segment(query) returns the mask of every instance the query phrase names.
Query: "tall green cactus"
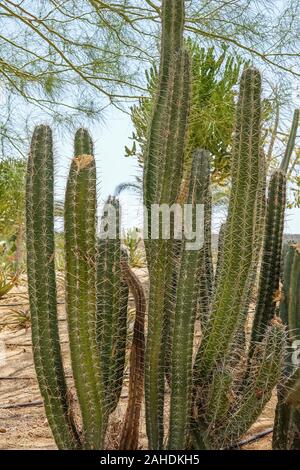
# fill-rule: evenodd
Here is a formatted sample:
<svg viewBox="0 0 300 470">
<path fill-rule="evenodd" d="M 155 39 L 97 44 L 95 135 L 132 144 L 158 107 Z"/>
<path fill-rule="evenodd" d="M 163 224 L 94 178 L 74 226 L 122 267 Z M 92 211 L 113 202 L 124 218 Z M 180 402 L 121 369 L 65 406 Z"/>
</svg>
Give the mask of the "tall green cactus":
<svg viewBox="0 0 300 470">
<path fill-rule="evenodd" d="M 174 203 L 184 206 L 180 194 L 190 99 L 190 63 L 183 41 L 185 0 L 162 0 L 162 39 L 160 77 L 157 98 L 150 124 L 144 172 L 145 219 L 148 224 L 145 241 L 150 283 L 145 374 L 146 425 L 150 449 L 162 449 L 167 441 L 168 449 L 219 449 L 234 443 L 255 421 L 271 396 L 273 389 L 281 380 L 286 350 L 286 323 L 290 328 L 290 342 L 299 336 L 299 286 L 300 261 L 298 245 L 288 249 L 280 307 L 281 319 L 276 316 L 281 272 L 281 251 L 286 189 L 286 176 L 297 133 L 299 114 L 296 110 L 286 153 L 281 166 L 271 177 L 267 203 L 265 199 L 266 178 L 264 154 L 261 147 L 261 77 L 256 69 L 246 68 L 242 74 L 232 152 L 232 182 L 228 215 L 220 241 L 217 269 L 214 275 L 211 251 L 210 155 L 203 149 L 195 149 L 190 181 L 185 181 L 194 229 L 199 203 L 203 206 L 203 245 L 191 250 L 191 241 L 184 235 L 183 240 L 175 240 L 175 217 L 171 224 L 170 237 L 163 237 L 161 218 L 158 222 L 158 238 L 152 237 L 154 226 L 153 210 L 165 205 L 170 209 Z M 132 290 L 136 302 L 137 314 L 131 358 L 129 401 L 120 445 L 124 448 L 137 448 L 143 361 L 143 333 L 138 329 L 144 326 L 145 298 L 141 284 L 128 267 L 121 245 L 119 229 L 119 201 L 110 197 L 107 202 L 114 211 L 116 226 L 115 236 L 106 235 L 106 213 L 103 214 L 103 231 L 97 238 L 96 171 L 92 140 L 86 130 L 80 128 L 75 137 L 75 150 L 67 184 L 65 205 L 66 304 L 72 367 L 81 418 L 81 431 L 76 428 L 65 378 L 59 342 L 56 300 L 53 199 L 53 158 L 51 130 L 46 126 L 38 126 L 34 133 L 28 164 L 26 220 L 27 224 L 28 276 L 35 366 L 48 420 L 59 449 L 103 449 L 109 417 L 119 402 L 124 373 L 127 324 L 128 287 Z M 280 388 L 273 447 L 299 448 L 300 368 L 293 369 L 289 353 L 285 384 Z M 249 319 L 249 307 L 260 272 L 257 303 L 250 336 L 244 332 Z M 195 347 L 195 328 L 200 334 L 200 344 Z M 169 427 L 165 426 L 164 416 L 169 407 Z M 166 393 L 166 376 L 170 393 Z M 260 253 L 262 261 L 259 273 Z"/>
<path fill-rule="evenodd" d="M 170 417 L 168 443 L 170 449 L 183 449 L 188 445 L 201 448 L 220 448 L 231 443 L 250 427 L 264 407 L 281 377 L 285 347 L 285 328 L 275 316 L 275 308 L 278 295 L 282 238 L 286 188 L 286 175 L 299 121 L 295 117 L 284 161 L 279 170 L 275 172 L 270 181 L 268 203 L 266 209 L 265 192 L 266 184 L 265 157 L 261 147 L 261 76 L 256 69 L 246 68 L 242 75 L 233 142 L 231 192 L 228 215 L 221 243 L 216 278 L 212 280 L 210 249 L 210 220 L 205 218 L 204 247 L 197 253 L 186 251 L 184 242 L 175 257 L 174 242 L 161 239 L 147 241 L 147 255 L 150 279 L 149 317 L 146 359 L 146 420 L 150 448 L 161 448 L 164 440 L 164 368 L 170 367 L 166 374 L 170 387 Z M 161 68 L 157 100 L 150 126 L 144 177 L 144 199 L 147 209 L 148 235 L 151 236 L 151 209 L 153 204 L 167 204 L 171 206 L 175 202 L 182 175 L 183 148 L 178 146 L 175 137 L 181 134 L 181 140 L 186 133 L 184 116 L 188 114 L 188 92 L 179 99 L 180 82 L 185 72 L 180 70 L 179 53 L 182 49 L 184 12 L 183 1 L 162 1 L 162 27 Z M 262 261 L 258 298 L 251 338 L 246 337 L 245 327 L 258 273 L 259 259 L 262 250 Z M 194 361 L 193 343 L 197 304 L 199 308 L 202 332 L 200 345 Z M 196 197 L 206 179 L 203 166 L 201 176 L 196 183 L 192 175 L 189 184 L 190 194 Z M 209 213 L 209 187 L 204 198 L 205 214 Z"/>
<path fill-rule="evenodd" d="M 65 240 L 66 262 L 66 302 L 73 373 L 82 415 L 83 425 L 83 440 L 85 448 L 97 449 L 103 446 L 105 424 L 104 407 L 104 391 L 102 374 L 100 366 L 100 356 L 97 341 L 96 324 L 97 288 L 97 274 L 96 261 L 97 257 L 96 238 L 96 170 L 94 156 L 86 154 L 75 155 L 70 168 L 65 201 Z"/>
<path fill-rule="evenodd" d="M 262 261 L 262 267 L 260 275 L 260 281 L 259 292 L 256 307 L 255 318 L 252 330 L 252 337 L 251 339 L 253 344 L 262 339 L 265 330 L 269 322 L 275 314 L 276 302 L 279 292 L 282 255 L 282 242 L 284 223 L 284 214 L 286 203 L 286 176 L 292 152 L 295 146 L 295 142 L 299 121 L 299 110 L 295 110 L 288 145 L 280 168 L 274 172 L 271 178 L 269 186 L 268 205 L 267 209 L 264 242 L 264 249 Z M 272 253 L 272 258 L 269 254 Z"/>
<path fill-rule="evenodd" d="M 105 399 L 107 410 L 111 413 L 117 406 L 120 396 L 122 387 L 125 361 L 127 322 L 128 288 L 127 283 L 122 274 L 121 266 L 123 254 L 122 255 L 120 236 L 120 212 L 119 201 L 115 198 L 109 197 L 105 206 L 102 221 L 102 228 L 98 245 L 98 258 L 97 265 L 98 275 L 97 298 L 97 327 L 98 341 L 100 345 L 100 358 L 104 384 L 105 384 Z M 115 238 L 109 237 L 105 230 L 105 225 L 110 219 L 107 209 L 114 210 L 113 219 L 111 223 L 115 222 Z"/>
<path fill-rule="evenodd" d="M 256 156 L 250 168 L 241 163 L 243 155 L 237 155 L 233 165 L 239 165 L 239 180 L 233 180 L 229 212 L 224 231 L 224 240 L 221 244 L 220 260 L 216 275 L 214 296 L 211 307 L 211 315 L 195 360 L 194 375 L 194 404 L 191 428 L 194 444 L 206 448 L 220 448 L 232 443 L 247 430 L 259 415 L 270 397 L 274 387 L 281 378 L 285 347 L 285 333 L 283 324 L 275 318 L 276 295 L 278 297 L 283 224 L 285 205 L 286 175 L 281 168 L 271 178 L 266 216 L 260 202 L 264 185 L 259 174 L 262 163 Z M 248 315 L 248 309 L 256 278 L 258 256 L 261 244 L 261 237 L 256 235 L 256 231 L 264 219 L 264 244 L 257 305 L 254 317 L 250 342 L 240 333 L 244 330 Z M 252 205 L 248 203 L 245 207 L 252 210 L 252 218 L 246 210 L 242 215 L 235 205 L 235 198 L 239 199 L 240 191 L 239 186 L 234 184 L 239 181 L 243 189 L 251 170 L 257 176 L 256 181 L 259 186 L 257 191 L 252 190 Z M 237 125 L 243 124 L 243 130 L 248 129 L 244 136 L 236 130 L 235 139 L 242 140 L 238 148 L 243 149 L 243 139 L 248 139 L 251 128 L 253 115 L 245 113 L 249 106 L 237 108 Z M 242 80 L 249 81 L 248 95 L 242 86 L 240 100 L 251 100 L 251 92 L 257 80 L 252 70 L 245 70 Z M 247 259 L 243 250 L 243 237 L 248 240 L 251 257 Z M 239 222 L 241 231 L 240 238 L 233 235 Z M 226 235 L 229 239 L 230 252 L 226 258 Z M 240 293 L 235 290 L 240 280 L 243 287 Z M 226 286 L 226 278 L 231 276 L 232 286 Z M 227 329 L 222 330 L 221 326 L 226 317 Z M 246 268 L 248 275 L 240 279 L 243 272 Z M 255 127 L 259 133 L 260 124 L 257 120 Z M 248 160 L 251 159 L 252 149 L 250 144 Z M 219 288 L 226 287 L 220 298 Z M 290 135 L 295 133 L 295 119 Z M 238 259 L 230 261 L 232 252 Z M 239 307 L 233 308 L 239 301 Z M 222 351 L 222 355 L 218 356 L 218 351 Z M 235 252 L 237 242 L 239 249 Z M 251 76 L 254 82 L 251 87 Z M 233 167 L 233 177 L 236 171 Z"/>
<path fill-rule="evenodd" d="M 172 337 L 171 371 L 171 391 L 170 410 L 169 449 L 178 449 L 185 445 L 188 438 L 189 415 L 191 407 L 193 342 L 195 318 L 200 291 L 201 292 L 199 280 L 201 265 L 206 265 L 205 250 L 202 246 L 195 250 L 187 249 L 187 240 L 182 247 L 177 287 L 174 322 L 171 333 Z M 193 207 L 194 226 L 197 213 L 195 209 L 197 204 L 203 204 L 209 181 L 209 152 L 195 152 L 192 169 L 188 201 Z"/>
<path fill-rule="evenodd" d="M 237 110 L 236 127 L 234 137 L 232 163 L 232 187 L 228 215 L 224 237 L 223 258 L 220 276 L 215 292 L 211 315 L 201 346 L 201 373 L 208 377 L 214 366 L 224 359 L 230 350 L 233 338 L 240 325 L 244 319 L 240 317 L 243 312 L 244 294 L 248 279 L 252 266 L 256 196 L 259 185 L 260 153 L 260 129 L 261 107 L 260 101 L 261 81 L 258 71 L 249 68 L 243 73 Z"/>
<path fill-rule="evenodd" d="M 172 303 L 174 266 L 173 261 L 173 254 L 174 246 L 171 240 L 155 239 L 151 240 L 152 224 L 152 211 L 153 205 L 167 204 L 171 206 L 176 202 L 180 189 L 183 167 L 183 156 L 188 119 L 190 84 L 190 74 L 189 57 L 183 46 L 184 4 L 183 0 L 163 0 L 162 5 L 162 22 L 163 26 L 162 39 L 160 76 L 157 97 L 149 130 L 149 137 L 145 160 L 144 177 L 144 202 L 147 209 L 148 233 L 148 239 L 146 246 L 149 269 L 150 287 L 148 317 L 148 332 L 145 362 L 145 381 L 147 428 L 150 448 L 157 449 L 161 448 L 163 444 L 163 435 L 165 358 L 167 349 L 164 338 L 169 336 L 165 329 L 173 321 L 167 317 L 173 315 Z"/>
<path fill-rule="evenodd" d="M 287 325 L 289 334 L 289 349 L 286 358 L 285 374 L 286 378 L 285 382 L 278 387 L 278 403 L 276 411 L 274 431 L 273 434 L 273 449 L 280 450 L 300 449 L 300 415 L 299 411 L 300 407 L 300 370 L 299 359 L 300 323 L 300 246 L 291 244 L 288 249 L 285 257 L 284 270 L 284 282 L 281 295 L 280 314 L 283 322 Z"/>
<path fill-rule="evenodd" d="M 80 447 L 80 441 L 70 411 L 69 396 L 64 373 L 59 340 L 57 313 L 57 301 L 54 256 L 54 206 L 53 149 L 51 129 L 47 126 L 43 125 L 36 127 L 32 139 L 28 163 L 26 190 L 26 213 L 27 259 L 28 279 L 34 360 L 40 389 L 44 401 L 47 418 L 52 430 L 57 446 L 62 449 L 74 449 Z"/>
<path fill-rule="evenodd" d="M 57 316 L 56 282 L 55 278 L 54 215 L 53 206 L 54 180 L 52 134 L 48 126 L 38 126 L 34 132 L 29 156 L 26 191 L 27 197 L 26 217 L 28 264 L 28 278 L 35 366 L 48 420 L 58 447 L 62 449 L 103 449 L 109 415 L 118 404 L 123 381 L 127 325 L 127 314 L 128 292 L 127 282 L 121 268 L 121 242 L 118 231 L 116 239 L 98 242 L 96 235 L 97 210 L 96 197 L 96 170 L 91 137 L 85 129 L 79 129 L 75 134 L 74 157 L 72 161 L 67 185 L 64 210 L 66 270 L 66 306 L 72 368 L 82 421 L 81 432 L 77 430 L 73 417 L 74 411 L 69 400 L 70 396 L 66 384 L 60 347 Z M 118 206 L 117 201 L 109 199 L 112 207 Z"/>
</svg>

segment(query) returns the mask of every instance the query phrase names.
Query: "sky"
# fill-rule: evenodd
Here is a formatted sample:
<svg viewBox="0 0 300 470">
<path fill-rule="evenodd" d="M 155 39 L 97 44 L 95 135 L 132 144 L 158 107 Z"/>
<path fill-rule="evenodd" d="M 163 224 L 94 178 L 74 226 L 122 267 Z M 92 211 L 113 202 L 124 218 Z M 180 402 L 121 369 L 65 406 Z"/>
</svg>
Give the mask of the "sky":
<svg viewBox="0 0 300 470">
<path fill-rule="evenodd" d="M 106 114 L 104 122 L 98 123 L 90 127 L 91 134 L 95 143 L 95 155 L 97 164 L 98 186 L 98 194 L 101 205 L 111 193 L 112 195 L 117 185 L 124 182 L 133 181 L 135 176 L 139 172 L 135 157 L 127 158 L 124 155 L 124 145 L 131 146 L 130 136 L 133 130 L 130 117 L 118 110 L 111 108 Z M 71 137 L 64 140 L 59 156 L 56 152 L 57 197 L 63 199 L 65 183 L 73 151 L 73 143 Z M 124 228 L 141 226 L 142 222 L 142 215 L 138 197 L 132 193 L 126 192 L 120 197 L 124 222 Z M 300 234 L 300 208 L 286 211 L 285 233 L 290 234 Z M 217 214 L 213 228 L 214 233 L 218 230 L 219 222 L 223 217 Z M 55 141 L 60 137 L 54 136 Z"/>
</svg>

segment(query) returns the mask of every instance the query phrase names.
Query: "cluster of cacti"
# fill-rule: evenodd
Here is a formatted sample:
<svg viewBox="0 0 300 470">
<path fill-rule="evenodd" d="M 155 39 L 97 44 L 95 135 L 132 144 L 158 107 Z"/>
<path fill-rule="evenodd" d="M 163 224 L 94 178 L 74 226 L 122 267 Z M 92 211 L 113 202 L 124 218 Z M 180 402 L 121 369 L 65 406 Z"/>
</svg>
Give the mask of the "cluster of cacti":
<svg viewBox="0 0 300 470">
<path fill-rule="evenodd" d="M 53 214 L 54 190 L 52 136 L 50 128 L 43 125 L 36 128 L 33 135 L 28 164 L 26 209 L 28 278 L 34 358 L 40 390 L 44 400 L 47 418 L 57 445 L 61 449 L 102 449 L 109 417 L 119 400 L 123 382 L 127 331 L 127 311 L 129 287 L 135 292 L 140 286 L 127 265 L 126 256 L 122 253 L 118 221 L 118 202 L 115 198 L 108 201 L 116 211 L 116 232 L 114 240 L 106 237 L 104 227 L 101 236 L 97 237 L 96 169 L 91 138 L 85 129 L 78 130 L 75 137 L 75 149 L 66 190 L 64 218 L 66 269 L 66 308 L 72 368 L 81 417 L 81 426 L 75 417 L 70 394 L 65 377 L 59 339 L 54 254 L 54 218 Z M 128 435 L 138 427 L 137 421 L 132 429 L 129 425 Z M 143 315 L 143 309 L 138 315 Z"/>
<path fill-rule="evenodd" d="M 150 282 L 148 334 L 145 375 L 146 411 L 147 430 L 150 448 L 157 449 L 165 445 L 164 411 L 168 403 L 165 378 L 166 374 L 170 389 L 168 439 L 168 449 L 201 448 L 221 448 L 230 444 L 247 431 L 260 414 L 281 377 L 285 351 L 286 333 L 283 324 L 275 315 L 279 289 L 281 250 L 285 204 L 287 167 L 294 146 L 299 117 L 298 110 L 295 115 L 289 143 L 281 168 L 272 175 L 267 203 L 265 199 L 266 177 L 265 164 L 261 141 L 261 76 L 255 68 L 247 68 L 242 74 L 233 141 L 231 193 L 227 220 L 223 232 L 216 275 L 213 275 L 210 241 L 210 224 L 209 154 L 202 150 L 195 151 L 186 200 L 178 198 L 182 177 L 182 166 L 189 105 L 189 63 L 183 44 L 184 0 L 163 1 L 162 18 L 163 23 L 160 77 L 156 103 L 150 125 L 144 172 L 144 201 L 147 209 L 148 229 L 151 225 L 151 204 L 166 204 L 170 206 L 177 201 L 194 205 L 204 204 L 204 243 L 201 249 L 195 252 L 186 249 L 187 239 L 180 244 L 172 240 L 150 240 L 151 230 L 146 244 Z M 249 308 L 256 284 L 260 255 L 262 259 L 256 308 L 250 338 L 246 334 Z M 201 331 L 200 345 L 194 354 L 195 318 L 198 309 L 200 315 Z"/>
<path fill-rule="evenodd" d="M 150 449 L 221 449 L 231 444 L 247 431 L 260 414 L 282 376 L 286 350 L 286 323 L 294 336 L 299 334 L 299 247 L 291 247 L 287 255 L 280 311 L 282 320 L 277 315 L 280 288 L 281 258 L 288 164 L 294 147 L 300 112 L 295 112 L 291 134 L 281 167 L 272 174 L 266 199 L 266 171 L 261 139 L 261 76 L 255 68 L 245 68 L 241 79 L 232 149 L 232 174 L 228 216 L 220 235 L 216 270 L 212 259 L 211 232 L 210 153 L 202 149 L 194 149 L 190 177 L 183 182 L 183 166 L 190 107 L 190 62 L 183 38 L 185 16 L 184 0 L 163 0 L 161 63 L 157 96 L 150 124 L 143 183 L 147 235 L 145 245 L 149 273 L 148 328 L 145 361 L 144 365 L 144 321 L 146 302 L 143 288 L 129 266 L 121 244 L 119 228 L 120 207 L 117 198 L 109 198 L 104 209 L 99 237 L 97 231 L 96 172 L 92 141 L 86 130 L 80 129 L 75 136 L 75 153 L 71 165 L 66 192 L 64 222 L 66 266 L 66 307 L 73 375 L 81 418 L 76 416 L 65 377 L 59 339 L 54 255 L 53 172 L 52 136 L 48 126 L 37 126 L 33 136 L 28 165 L 26 221 L 27 225 L 28 277 L 35 366 L 48 420 L 59 449 L 100 449 L 104 447 L 109 417 L 118 404 L 123 383 L 127 335 L 128 290 L 132 291 L 136 306 L 136 315 L 130 361 L 129 399 L 120 442 L 121 449 L 137 448 L 144 366 L 145 383 L 146 426 Z M 299 443 L 299 369 L 291 376 L 291 360 L 289 356 L 286 385 L 280 389 L 274 447 L 280 447 L 282 436 L 295 448 Z M 182 229 L 183 239 L 176 237 L 176 217 L 171 218 L 170 237 L 163 236 L 162 218 L 158 222 L 158 237 L 153 237 L 153 207 L 190 206 L 193 227 L 197 226 L 198 208 L 202 208 L 203 243 L 196 249 L 191 248 L 192 242 Z M 257 300 L 252 321 L 249 312 L 258 280 Z M 109 211 L 114 208 L 115 236 L 111 236 Z M 169 424 L 164 422 L 168 410 Z"/>
<path fill-rule="evenodd" d="M 299 354 L 300 343 L 300 246 L 292 244 L 287 247 L 284 261 L 283 284 L 283 288 L 281 293 L 280 312 L 280 316 L 284 324 L 287 325 L 289 333 L 288 342 L 289 346 L 286 357 L 285 370 L 286 379 L 278 388 L 278 403 L 276 411 L 275 423 L 273 437 L 273 449 L 280 450 L 300 449 L 300 352 Z"/>
</svg>

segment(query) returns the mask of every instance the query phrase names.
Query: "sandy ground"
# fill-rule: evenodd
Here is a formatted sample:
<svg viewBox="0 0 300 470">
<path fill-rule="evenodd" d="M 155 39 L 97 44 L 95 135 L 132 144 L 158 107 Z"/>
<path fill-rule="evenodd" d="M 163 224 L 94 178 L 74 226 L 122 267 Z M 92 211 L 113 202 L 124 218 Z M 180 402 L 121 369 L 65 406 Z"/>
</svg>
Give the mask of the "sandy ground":
<svg viewBox="0 0 300 470">
<path fill-rule="evenodd" d="M 47 423 L 35 375 L 32 356 L 30 327 L 20 329 L 14 322 L 13 310 L 21 309 L 26 311 L 28 304 L 26 288 L 25 280 L 0 302 L 0 449 L 55 449 L 56 447 Z M 71 375 L 67 330 L 62 291 L 59 288 L 59 322 L 63 357 L 65 365 L 66 375 L 72 391 L 73 387 Z M 272 427 L 276 398 L 275 394 L 259 419 L 245 437 L 248 437 Z M 126 382 L 125 382 L 120 405 L 113 418 L 109 440 L 108 447 L 113 448 L 117 442 L 116 436 L 119 432 L 122 421 L 122 417 L 126 406 L 127 392 Z M 243 449 L 271 449 L 271 434 L 253 443 L 246 445 Z M 140 447 L 145 449 L 147 444 L 145 432 L 144 417 L 142 415 Z M 140 276 L 145 280 L 145 272 L 141 269 Z"/>
</svg>

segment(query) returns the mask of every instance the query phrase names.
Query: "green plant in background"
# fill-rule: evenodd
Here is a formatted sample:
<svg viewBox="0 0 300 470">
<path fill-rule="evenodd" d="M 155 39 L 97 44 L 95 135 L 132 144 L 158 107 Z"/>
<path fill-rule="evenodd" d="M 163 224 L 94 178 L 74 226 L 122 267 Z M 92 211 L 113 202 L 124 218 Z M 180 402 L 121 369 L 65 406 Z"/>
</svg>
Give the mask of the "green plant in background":
<svg viewBox="0 0 300 470">
<path fill-rule="evenodd" d="M 26 193 L 27 263 L 34 360 L 40 389 L 44 400 L 46 415 L 57 445 L 61 449 L 100 449 L 104 447 L 109 416 L 118 403 L 123 380 L 124 356 L 125 352 L 128 291 L 127 283 L 131 289 L 135 280 L 126 280 L 121 271 L 121 259 L 125 262 L 121 253 L 120 237 L 96 240 L 96 173 L 92 141 L 87 131 L 83 129 L 78 130 L 75 137 L 74 156 L 72 161 L 67 185 L 64 209 L 66 272 L 66 305 L 72 368 L 81 416 L 81 428 L 77 425 L 65 377 L 58 332 L 54 234 L 54 203 L 53 196 L 54 182 L 52 136 L 50 127 L 42 125 L 36 128 L 33 135 L 28 163 Z M 118 206 L 117 199 L 112 200 L 113 206 Z"/>
<path fill-rule="evenodd" d="M 9 273 L 8 270 L 7 266 L 1 267 L 0 265 L 0 299 L 6 295 L 17 283 L 18 282 L 18 278 L 16 275 L 12 275 L 10 271 Z"/>
<path fill-rule="evenodd" d="M 262 117 L 261 78 L 258 70 L 246 67 L 242 75 L 237 106 L 232 152 L 231 189 L 228 214 L 221 246 L 217 279 L 213 277 L 210 242 L 210 225 L 209 152 L 194 148 L 191 177 L 188 182 L 185 202 L 205 205 L 204 245 L 197 253 L 186 250 L 187 239 L 179 246 L 174 240 L 151 239 L 151 230 L 146 246 L 150 283 L 145 379 L 147 431 L 150 449 L 164 448 L 164 413 L 166 402 L 165 373 L 170 386 L 170 413 L 167 445 L 168 449 L 183 449 L 189 446 L 198 449 L 222 448 L 236 441 L 255 421 L 270 398 L 273 388 L 281 379 L 286 343 L 285 327 L 276 316 L 276 299 L 279 287 L 281 249 L 285 203 L 287 167 L 295 144 L 295 132 L 298 126 L 299 112 L 295 113 L 290 139 L 282 165 L 271 177 L 267 205 L 265 199 L 266 176 L 264 155 L 261 149 L 261 121 Z M 151 205 L 164 203 L 170 206 L 177 200 L 184 176 L 184 158 L 188 132 L 188 113 L 191 93 L 187 83 L 190 78 L 189 66 L 183 41 L 184 5 L 183 0 L 163 1 L 163 25 L 161 55 L 161 65 L 157 95 L 150 125 L 145 153 L 144 184 L 144 203 L 147 208 L 148 224 L 151 228 Z M 245 334 L 249 308 L 258 273 L 259 257 L 261 252 L 263 261 L 260 273 L 258 301 L 250 341 Z M 194 359 L 193 343 L 197 305 L 200 311 L 201 327 L 201 342 Z"/>
<path fill-rule="evenodd" d="M 1 196 L 0 209 L 0 231 L 3 244 L 6 248 L 2 254 L 5 263 L 11 267 L 11 276 L 20 272 L 23 266 L 23 250 L 24 238 L 23 240 L 24 224 L 25 192 L 24 189 L 26 169 L 26 161 L 23 159 L 12 159 L 4 159 L 0 161 L 0 192 Z M 6 258 L 3 256 L 6 254 Z"/>
<path fill-rule="evenodd" d="M 0 229 L 1 237 L 6 240 L 17 234 L 18 230 L 24 223 L 25 194 L 24 189 L 26 170 L 26 161 L 18 159 L 6 159 L 0 161 L 0 192 L 1 196 L 0 209 Z"/>
<path fill-rule="evenodd" d="M 128 230 L 123 237 L 123 242 L 128 251 L 129 259 L 129 265 L 134 268 L 140 268 L 145 267 L 146 261 L 144 252 L 142 244 L 142 237 L 140 232 L 138 228 L 133 228 Z"/>
<path fill-rule="evenodd" d="M 28 308 L 12 308 L 7 311 L 3 317 L 3 322 L 1 322 L 1 325 L 5 325 L 14 330 L 23 329 L 28 330 L 28 329 L 31 325 L 30 313 Z"/>
<path fill-rule="evenodd" d="M 288 339 L 289 348 L 286 356 L 285 371 L 286 378 L 285 382 L 278 387 L 278 403 L 276 411 L 275 423 L 273 435 L 273 448 L 276 450 L 300 450 L 300 370 L 299 357 L 300 335 L 300 300 L 299 296 L 300 288 L 300 246 L 292 244 L 285 250 L 283 279 L 284 281 L 281 295 L 280 310 L 280 316 L 284 324 L 287 325 L 289 334 Z"/>
</svg>

